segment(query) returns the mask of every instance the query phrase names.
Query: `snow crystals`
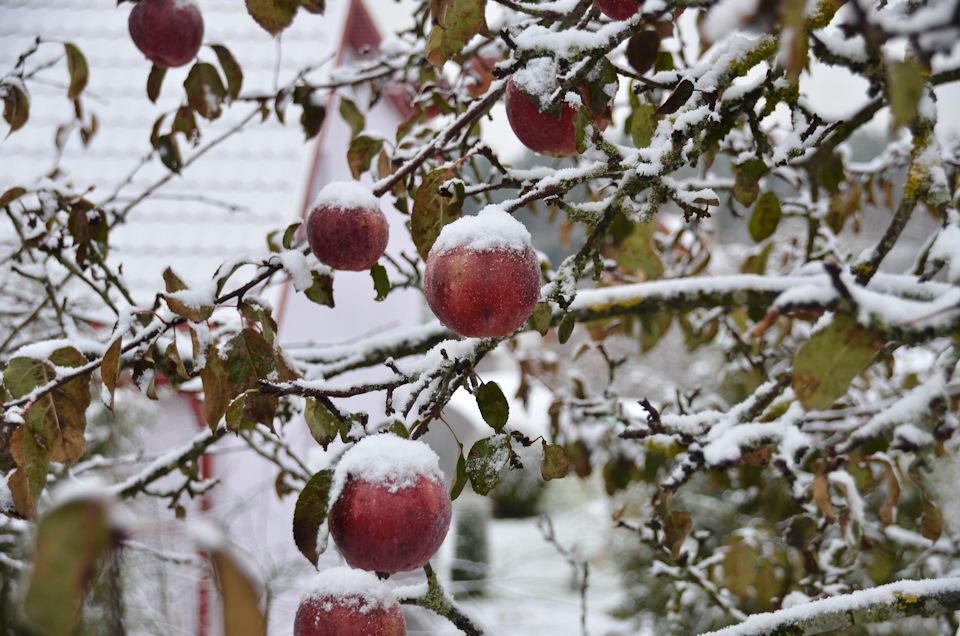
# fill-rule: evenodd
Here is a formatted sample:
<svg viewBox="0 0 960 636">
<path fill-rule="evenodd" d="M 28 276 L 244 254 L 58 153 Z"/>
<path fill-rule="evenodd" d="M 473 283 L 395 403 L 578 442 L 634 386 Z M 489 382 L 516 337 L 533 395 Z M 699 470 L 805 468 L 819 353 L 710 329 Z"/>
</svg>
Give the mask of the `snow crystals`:
<svg viewBox="0 0 960 636">
<path fill-rule="evenodd" d="M 349 476 L 373 484 L 384 484 L 391 492 L 412 487 L 422 475 L 442 483 L 444 475 L 439 466 L 439 459 L 436 453 L 424 443 L 405 439 L 391 433 L 366 436 L 344 453 L 335 470 L 329 500 L 335 501 Z"/>
<path fill-rule="evenodd" d="M 330 182 L 320 189 L 313 202 L 312 208 L 324 207 L 344 209 L 380 209 L 380 201 L 369 188 L 356 182 Z"/>
<path fill-rule="evenodd" d="M 460 247 L 477 252 L 500 250 L 524 251 L 532 247 L 532 237 L 524 225 L 498 206 L 489 204 L 475 216 L 465 216 L 444 227 L 431 249 L 438 254 L 448 252 Z"/>
<path fill-rule="evenodd" d="M 330 599 L 337 599 L 338 604 L 357 608 L 362 615 L 383 608 L 389 608 L 398 602 L 390 587 L 380 580 L 371 572 L 341 566 L 324 570 L 314 577 L 308 584 L 301 601 L 302 602 L 312 599 L 320 599 L 327 601 L 320 606 L 328 612 L 334 607 Z"/>
</svg>

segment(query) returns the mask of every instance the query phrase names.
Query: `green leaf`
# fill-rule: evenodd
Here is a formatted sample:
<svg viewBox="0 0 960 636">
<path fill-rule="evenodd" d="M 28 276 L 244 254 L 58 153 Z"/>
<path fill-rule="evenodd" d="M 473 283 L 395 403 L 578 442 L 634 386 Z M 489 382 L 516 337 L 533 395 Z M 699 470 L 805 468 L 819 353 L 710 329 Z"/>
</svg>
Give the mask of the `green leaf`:
<svg viewBox="0 0 960 636">
<path fill-rule="evenodd" d="M 147 79 L 146 91 L 148 99 L 155 104 L 159 96 L 162 84 L 166 74 L 167 68 L 153 65 Z"/>
<path fill-rule="evenodd" d="M 640 330 L 639 339 L 642 351 L 645 353 L 653 349 L 670 326 L 673 316 L 669 311 L 661 311 L 654 313 L 644 313 L 640 318 Z"/>
<path fill-rule="evenodd" d="M 239 96 L 242 88 L 243 80 L 243 74 L 241 68 L 230 51 L 224 45 L 214 44 L 212 47 L 224 72 L 224 75 L 227 81 L 227 94 L 231 100 L 236 100 Z"/>
<path fill-rule="evenodd" d="M 177 110 L 172 126 L 171 133 L 179 132 L 183 134 L 187 140 L 194 146 L 198 145 L 200 141 L 200 133 L 193 110 L 188 107 L 182 107 Z"/>
<path fill-rule="evenodd" d="M 287 250 L 292 249 L 297 232 L 303 223 L 298 221 L 288 226 L 285 231 L 282 240 L 282 247 Z"/>
<path fill-rule="evenodd" d="M 72 100 L 77 99 L 83 91 L 87 84 L 89 77 L 88 65 L 82 52 L 73 43 L 64 43 L 67 65 L 70 80 L 67 97 Z"/>
<path fill-rule="evenodd" d="M 313 282 L 309 288 L 304 292 L 308 299 L 318 304 L 333 308 L 334 307 L 333 290 L 333 279 L 330 275 L 312 271 L 311 274 Z"/>
<path fill-rule="evenodd" d="M 664 266 L 659 254 L 652 232 L 652 224 L 637 223 L 633 232 L 621 242 L 616 253 L 617 262 L 623 269 L 629 272 L 642 272 L 647 280 L 653 280 L 661 277 L 664 271 Z"/>
<path fill-rule="evenodd" d="M 468 480 L 466 465 L 463 449 L 463 444 L 457 442 L 458 446 L 458 459 L 454 477 L 451 484 L 451 488 L 450 492 L 451 500 L 455 500 L 460 495 Z"/>
<path fill-rule="evenodd" d="M 221 105 L 227 96 L 227 91 L 216 68 L 212 64 L 197 62 L 191 68 L 184 82 L 188 103 L 196 112 L 206 119 L 213 120 L 219 117 L 222 113 Z"/>
<path fill-rule="evenodd" d="M 22 607 L 30 622 L 40 633 L 50 636 L 67 636 L 73 633 L 80 618 L 83 599 L 114 547 L 115 534 L 108 518 L 107 503 L 104 499 L 74 500 L 52 510 L 41 519 L 37 527 L 36 553 Z"/>
<path fill-rule="evenodd" d="M 183 164 L 176 139 L 172 134 L 168 134 L 157 137 L 156 144 L 156 148 L 159 154 L 162 164 L 172 172 L 179 174 Z"/>
<path fill-rule="evenodd" d="M 653 68 L 656 62 L 659 52 L 661 40 L 660 36 L 655 30 L 645 30 L 633 35 L 630 39 L 628 43 L 626 54 L 629 63 L 636 72 L 641 75 Z"/>
<path fill-rule="evenodd" d="M 781 207 L 780 200 L 774 192 L 768 191 L 760 195 L 756 202 L 748 227 L 750 234 L 754 241 L 759 242 L 771 236 L 775 231 L 781 219 Z"/>
<path fill-rule="evenodd" d="M 381 152 L 384 142 L 382 138 L 362 134 L 355 137 L 351 143 L 347 152 L 347 161 L 354 179 L 359 179 L 361 174 L 369 170 L 373 160 Z"/>
<path fill-rule="evenodd" d="M 300 6 L 310 13 L 315 14 L 322 14 L 325 9 L 325 4 L 324 0 L 300 0 Z"/>
<path fill-rule="evenodd" d="M 745 178 L 755 182 L 768 171 L 768 167 L 763 160 L 756 158 L 751 158 L 736 168 L 738 171 L 743 174 Z"/>
<path fill-rule="evenodd" d="M 564 316 L 559 325 L 558 330 L 558 339 L 561 344 L 565 344 L 569 339 L 572 334 L 576 321 L 575 315 L 571 312 L 567 312 Z"/>
<path fill-rule="evenodd" d="M 28 437 L 54 462 L 71 464 L 82 456 L 86 446 L 84 435 L 86 423 L 86 410 L 91 400 L 89 381 L 88 377 L 78 377 L 56 388 L 34 401 L 24 415 L 26 427 L 32 433 Z M 10 360 L 4 373 L 4 385 L 13 398 L 23 397 L 39 387 L 44 387 L 60 376 L 61 370 L 81 367 L 87 363 L 86 358 L 74 347 L 64 347 L 54 351 L 45 361 L 27 357 L 17 357 Z"/>
<path fill-rule="evenodd" d="M 605 57 L 601 57 L 599 62 L 594 68 L 582 86 L 582 91 L 585 95 L 587 107 L 593 116 L 608 120 L 612 120 L 613 116 L 610 95 L 615 94 L 619 87 L 619 75 L 614 65 Z"/>
<path fill-rule="evenodd" d="M 9 124 L 10 128 L 9 134 L 23 127 L 29 118 L 30 103 L 29 96 L 25 91 L 24 85 L 19 82 L 15 84 L 0 80 L 0 94 L 4 102 L 3 116 L 5 121 Z"/>
<path fill-rule="evenodd" d="M 422 259 L 426 259 L 433 244 L 444 226 L 460 217 L 462 213 L 462 199 L 443 197 L 438 190 L 443 183 L 448 171 L 444 168 L 440 168 L 426 175 L 417 189 L 414 199 L 410 222 L 411 237 Z"/>
<path fill-rule="evenodd" d="M 382 301 L 386 299 L 390 289 L 390 282 L 385 267 L 379 263 L 375 263 L 370 271 L 373 281 L 376 295 L 375 300 Z"/>
<path fill-rule="evenodd" d="M 475 395 L 477 403 L 484 421 L 498 433 L 502 431 L 508 420 L 509 414 L 509 405 L 499 385 L 494 382 L 486 382 L 478 388 Z"/>
<path fill-rule="evenodd" d="M 887 72 L 887 91 L 891 110 L 896 125 L 910 125 L 917 118 L 919 103 L 923 95 L 925 80 L 916 65 L 903 62 L 893 62 L 888 65 Z"/>
<path fill-rule="evenodd" d="M 351 139 L 357 137 L 365 128 L 365 117 L 353 101 L 345 97 L 341 97 L 340 101 L 339 112 L 344 121 L 350 125 L 351 131 Z"/>
<path fill-rule="evenodd" d="M 425 55 L 428 62 L 439 69 L 445 62 L 454 58 L 473 37 L 482 31 L 486 31 L 485 12 L 486 0 L 433 0 L 431 4 L 433 26 L 428 37 Z"/>
<path fill-rule="evenodd" d="M 19 187 L 14 187 L 7 190 L 0 196 L 0 208 L 4 208 L 28 192 L 25 188 L 17 186 Z"/>
<path fill-rule="evenodd" d="M 567 476 L 571 468 L 571 462 L 563 447 L 556 444 L 548 444 L 543 440 L 543 458 L 541 462 L 541 474 L 544 480 L 549 481 L 555 479 L 559 479 Z"/>
<path fill-rule="evenodd" d="M 738 202 L 747 207 L 751 206 L 756 200 L 759 193 L 759 184 L 758 177 L 754 178 L 748 175 L 752 174 L 753 170 L 745 170 L 737 168 L 735 172 L 734 197 Z"/>
<path fill-rule="evenodd" d="M 300 118 L 301 126 L 304 132 L 306 139 L 311 139 L 319 132 L 326 118 L 326 106 L 313 88 L 307 85 L 300 85 L 295 88 L 293 92 L 293 102 L 302 107 L 302 113 Z"/>
<path fill-rule="evenodd" d="M 587 130 L 596 123 L 595 122 L 589 110 L 586 106 L 582 106 L 576 110 L 574 117 L 575 147 L 578 153 L 583 153 L 587 148 Z"/>
<path fill-rule="evenodd" d="M 499 483 L 500 471 L 505 467 L 513 453 L 508 435 L 499 434 L 478 441 L 471 447 L 466 460 L 466 471 L 473 489 L 477 494 L 486 495 Z"/>
<path fill-rule="evenodd" d="M 272 36 L 276 36 L 290 25 L 300 4 L 299 0 L 246 0 L 246 6 L 249 13 L 254 20 Z"/>
<path fill-rule="evenodd" d="M 329 444 L 334 441 L 337 435 L 342 433 L 342 426 L 340 421 L 333 412 L 331 412 L 323 402 L 313 397 L 307 397 L 305 400 L 304 417 L 310 432 L 314 439 L 326 450 Z"/>
<path fill-rule="evenodd" d="M 553 313 L 552 308 L 549 302 L 543 301 L 537 303 L 531 316 L 530 320 L 532 328 L 539 332 L 543 337 L 547 333 L 551 326 Z"/>
<path fill-rule="evenodd" d="M 317 542 L 321 527 L 326 521 L 329 502 L 329 491 L 332 484 L 333 470 L 321 470 L 312 476 L 304 486 L 299 495 L 295 507 L 293 517 L 293 533 L 295 544 L 302 554 L 315 566 L 326 547 L 326 534 L 322 536 L 323 541 Z"/>
<path fill-rule="evenodd" d="M 851 381 L 869 367 L 877 351 L 882 348 L 883 342 L 874 334 L 862 326 L 850 315 L 837 315 L 829 325 L 812 335 L 795 356 L 792 386 L 803 406 L 808 410 L 826 409 L 845 393 Z"/>
<path fill-rule="evenodd" d="M 649 146 L 652 140 L 656 127 L 656 121 L 655 117 L 656 109 L 652 104 L 639 104 L 633 111 L 631 122 L 631 137 L 636 148 L 644 148 Z"/>
<path fill-rule="evenodd" d="M 677 86 L 667 99 L 655 112 L 656 117 L 672 114 L 679 110 L 692 96 L 694 89 L 694 85 L 690 80 L 684 79 Z"/>
<path fill-rule="evenodd" d="M 839 192 L 840 186 L 845 180 L 845 171 L 842 157 L 838 154 L 830 154 L 822 163 L 819 171 L 820 181 L 826 191 L 831 194 L 835 194 Z"/>
</svg>

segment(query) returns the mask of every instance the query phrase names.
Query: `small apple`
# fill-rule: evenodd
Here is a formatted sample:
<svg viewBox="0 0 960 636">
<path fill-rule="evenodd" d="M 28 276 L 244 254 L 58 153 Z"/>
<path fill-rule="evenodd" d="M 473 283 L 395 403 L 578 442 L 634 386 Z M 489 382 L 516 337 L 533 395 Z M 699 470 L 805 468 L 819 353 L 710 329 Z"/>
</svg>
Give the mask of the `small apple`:
<svg viewBox="0 0 960 636">
<path fill-rule="evenodd" d="M 345 567 L 335 567 L 322 572 L 315 577 L 300 602 L 294 620 L 293 636 L 404 636 L 407 632 L 401 608 L 390 588 L 372 573 Z"/>
<path fill-rule="evenodd" d="M 530 316 L 539 299 L 541 278 L 538 258 L 532 246 L 530 234 L 522 224 L 496 205 L 484 207 L 478 215 L 462 217 L 444 227 L 428 254 L 425 271 L 424 288 L 428 304 L 441 323 L 463 337 L 503 337 L 516 331 Z"/>
<path fill-rule="evenodd" d="M 612 19 L 620 21 L 626 20 L 639 13 L 640 7 L 638 0 L 593 0 L 595 6 L 603 13 Z"/>
<path fill-rule="evenodd" d="M 385 216 L 381 210 L 379 199 L 367 188 L 355 182 L 332 182 L 322 188 L 313 202 L 306 224 L 307 239 L 313 253 L 320 262 L 335 269 L 353 271 L 363 271 L 371 268 L 385 251 L 389 236 L 389 227 Z"/>
<path fill-rule="evenodd" d="M 378 572 L 404 572 L 422 567 L 440 547 L 450 527 L 452 506 L 436 453 L 422 442 L 404 439 L 392 434 L 366 436 L 343 455 L 334 473 L 329 521 L 330 534 L 344 559 L 351 567 Z"/>
<path fill-rule="evenodd" d="M 202 43 L 204 28 L 202 16 L 194 0 L 140 0 L 131 11 L 128 21 L 128 27 L 132 40 L 140 51 L 157 66 L 165 68 L 182 66 L 196 58 Z"/>
<path fill-rule="evenodd" d="M 525 67 L 516 71 L 506 85 L 505 105 L 508 121 L 514 133 L 523 144 L 532 150 L 541 154 L 558 157 L 569 157 L 577 154 L 575 121 L 578 108 L 564 97 L 558 113 L 541 109 L 544 99 L 548 99 L 557 87 L 557 70 L 556 61 L 548 57 L 540 57 L 528 61 Z M 591 103 L 586 85 L 580 85 L 578 94 L 586 104 L 600 130 L 604 130 L 610 122 L 609 114 L 612 95 L 606 104 Z"/>
</svg>

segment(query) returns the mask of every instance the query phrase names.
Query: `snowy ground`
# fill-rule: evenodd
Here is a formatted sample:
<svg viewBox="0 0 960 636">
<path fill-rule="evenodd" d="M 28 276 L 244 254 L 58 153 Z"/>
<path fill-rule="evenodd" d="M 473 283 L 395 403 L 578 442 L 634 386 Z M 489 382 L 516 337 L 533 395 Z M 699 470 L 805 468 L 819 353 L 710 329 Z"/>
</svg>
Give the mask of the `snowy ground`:
<svg viewBox="0 0 960 636">
<path fill-rule="evenodd" d="M 583 614 L 578 573 L 554 545 L 547 541 L 539 527 L 543 522 L 537 517 L 522 519 L 492 519 L 488 526 L 490 572 L 483 595 L 457 598 L 458 605 L 490 636 L 578 636 L 587 632 L 595 636 L 629 631 L 629 626 L 612 618 L 608 612 L 620 600 L 622 592 L 614 563 L 607 550 L 615 537 L 610 515 L 610 502 L 595 483 L 581 481 L 571 476 L 562 483 L 554 482 L 544 507 L 549 513 L 557 543 L 565 549 L 573 551 L 574 559 L 588 562 L 586 632 L 581 623 Z M 408 608 L 408 634 L 454 635 L 462 633 L 444 620 L 424 611 Z M 446 544 L 434 562 L 438 569 L 448 567 L 451 548 Z"/>
</svg>

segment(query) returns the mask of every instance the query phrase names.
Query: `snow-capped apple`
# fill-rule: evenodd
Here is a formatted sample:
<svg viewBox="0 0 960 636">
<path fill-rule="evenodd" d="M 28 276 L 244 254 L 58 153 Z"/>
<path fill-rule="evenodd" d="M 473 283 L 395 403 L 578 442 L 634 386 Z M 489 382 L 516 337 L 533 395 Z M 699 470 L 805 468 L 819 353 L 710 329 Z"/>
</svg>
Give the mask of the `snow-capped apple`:
<svg viewBox="0 0 960 636">
<path fill-rule="evenodd" d="M 519 70 L 508 80 L 505 97 L 505 105 L 508 121 L 515 135 L 528 148 L 541 154 L 558 157 L 568 157 L 578 154 L 576 143 L 576 115 L 581 104 L 585 104 L 598 128 L 603 131 L 610 122 L 610 111 L 614 95 L 603 95 L 603 103 L 591 100 L 586 85 L 581 86 L 578 93 L 571 92 L 561 99 L 561 103 L 552 110 L 549 102 L 557 86 L 557 63 L 551 58 L 543 57 L 530 60 L 525 68 Z"/>
<path fill-rule="evenodd" d="M 321 263 L 338 270 L 361 271 L 370 269 L 385 251 L 389 236 L 389 225 L 381 209 L 379 200 L 367 187 L 355 182 L 332 182 L 322 188 L 313 202 L 306 224 L 306 235 L 312 252 Z"/>
<path fill-rule="evenodd" d="M 593 0 L 594 4 L 602 13 L 615 20 L 626 20 L 637 14 L 640 9 L 640 3 L 636 0 Z"/>
<path fill-rule="evenodd" d="M 425 293 L 428 304 L 441 323 L 463 337 L 501 337 L 513 333 L 530 317 L 539 299 L 541 278 L 538 258 L 531 244 L 531 235 L 522 224 L 496 205 L 489 205 L 476 216 L 465 216 L 443 227 L 427 257 L 424 282 Z"/>
<path fill-rule="evenodd" d="M 329 523 L 330 534 L 347 564 L 358 569 L 380 572 L 404 572 L 422 567 L 440 547 L 448 531 L 451 520 L 452 506 L 436 453 L 425 443 L 404 439 L 390 433 L 365 437 L 343 455 L 335 470 L 330 494 L 331 500 Z"/>
<path fill-rule="evenodd" d="M 406 627 L 401 608 L 390 588 L 372 573 L 345 567 L 335 567 L 322 572 L 313 579 L 301 599 L 294 620 L 293 636 L 402 636 L 406 634 Z"/>
<path fill-rule="evenodd" d="M 204 28 L 202 16 L 195 0 L 140 0 L 130 12 L 128 23 L 128 27 L 131 38 L 139 50 L 158 67 L 176 67 L 185 65 L 196 58 L 202 43 Z"/>
</svg>

